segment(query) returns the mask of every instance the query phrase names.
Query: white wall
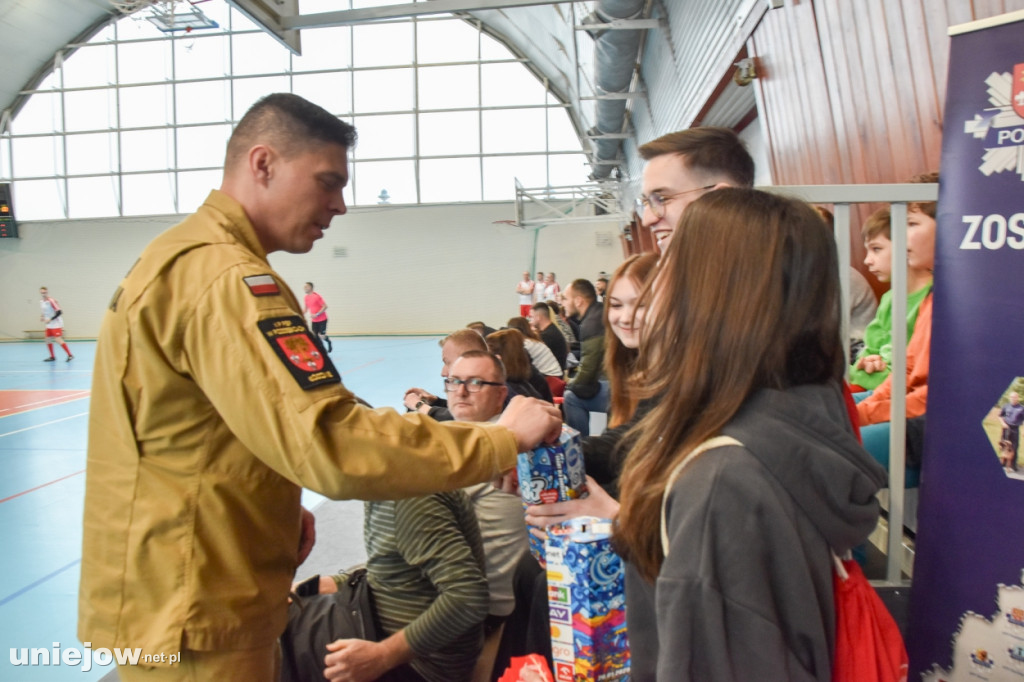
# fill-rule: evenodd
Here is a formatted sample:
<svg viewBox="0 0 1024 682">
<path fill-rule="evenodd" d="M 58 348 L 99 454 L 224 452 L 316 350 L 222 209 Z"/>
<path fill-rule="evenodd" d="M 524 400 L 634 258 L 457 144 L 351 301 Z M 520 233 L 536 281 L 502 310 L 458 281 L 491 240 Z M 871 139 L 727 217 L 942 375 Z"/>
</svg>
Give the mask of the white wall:
<svg viewBox="0 0 1024 682">
<path fill-rule="evenodd" d="M 601 270 L 610 272 L 623 260 L 617 224 L 597 223 L 546 226 L 538 233 L 534 266 L 534 232 L 494 222 L 515 216 L 511 202 L 410 207 L 379 207 L 356 209 L 337 219 L 309 255 L 272 254 L 270 263 L 299 296 L 304 281 L 313 281 L 329 305 L 330 333 L 446 333 L 478 318 L 498 328 L 519 311 L 514 288 L 524 269 L 555 271 L 563 285 L 578 277 L 594 279 Z M 95 338 L 111 295 L 146 243 L 181 217 L 163 217 L 26 223 L 19 224 L 21 239 L 0 239 L 0 338 L 23 338 L 25 330 L 40 329 L 38 287 L 46 285 L 65 311 L 68 338 Z M 612 246 L 595 246 L 597 232 L 612 233 Z M 344 247 L 348 255 L 336 258 L 335 247 Z"/>
<path fill-rule="evenodd" d="M 768 154 L 768 150 L 762 125 L 762 119 L 758 117 L 739 133 L 739 137 L 745 144 L 755 163 L 755 178 L 754 183 L 755 187 L 764 187 L 772 185 L 771 167 Z"/>
</svg>

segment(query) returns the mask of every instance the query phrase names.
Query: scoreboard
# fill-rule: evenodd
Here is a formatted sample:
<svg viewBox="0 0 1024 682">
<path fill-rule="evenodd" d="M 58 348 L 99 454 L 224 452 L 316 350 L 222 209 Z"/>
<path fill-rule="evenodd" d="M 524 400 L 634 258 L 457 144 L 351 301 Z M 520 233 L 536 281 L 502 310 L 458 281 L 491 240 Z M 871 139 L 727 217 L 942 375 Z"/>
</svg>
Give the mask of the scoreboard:
<svg viewBox="0 0 1024 682">
<path fill-rule="evenodd" d="M 0 183 L 0 238 L 18 238 L 18 233 L 11 200 L 10 183 Z"/>
</svg>

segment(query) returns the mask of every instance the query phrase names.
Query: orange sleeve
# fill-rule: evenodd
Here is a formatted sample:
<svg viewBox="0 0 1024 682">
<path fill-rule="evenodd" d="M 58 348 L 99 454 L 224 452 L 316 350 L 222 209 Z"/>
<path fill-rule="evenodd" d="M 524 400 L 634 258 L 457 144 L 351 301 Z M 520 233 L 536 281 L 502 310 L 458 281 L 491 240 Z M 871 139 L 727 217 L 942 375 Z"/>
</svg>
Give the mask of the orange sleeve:
<svg viewBox="0 0 1024 682">
<path fill-rule="evenodd" d="M 906 418 L 921 416 L 926 413 L 927 386 L 930 363 L 930 352 L 932 309 L 932 294 L 931 293 L 922 301 L 912 336 L 907 348 L 907 379 Z M 861 425 L 888 422 L 890 418 L 891 404 L 891 374 L 870 396 L 857 405 L 858 416 Z"/>
</svg>

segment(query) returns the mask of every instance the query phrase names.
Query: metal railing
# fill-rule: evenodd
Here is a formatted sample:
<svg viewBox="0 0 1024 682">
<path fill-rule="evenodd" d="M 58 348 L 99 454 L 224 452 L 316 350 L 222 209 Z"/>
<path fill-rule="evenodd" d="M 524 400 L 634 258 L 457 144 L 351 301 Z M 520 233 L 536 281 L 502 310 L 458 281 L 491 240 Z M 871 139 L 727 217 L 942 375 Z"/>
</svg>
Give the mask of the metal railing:
<svg viewBox="0 0 1024 682">
<path fill-rule="evenodd" d="M 938 201 L 938 184 L 865 184 L 856 185 L 776 186 L 760 188 L 768 191 L 797 197 L 814 204 L 834 204 L 834 227 L 840 264 L 851 263 L 850 230 L 850 205 L 860 203 L 889 203 L 891 208 L 892 269 L 891 274 L 892 306 L 892 345 L 889 480 L 889 497 L 886 577 L 882 584 L 900 587 L 907 584 L 901 577 L 905 511 L 906 409 L 907 285 L 907 208 L 909 203 Z M 840 268 L 840 276 L 843 301 L 843 338 L 848 338 L 850 277 L 849 268 Z"/>
</svg>

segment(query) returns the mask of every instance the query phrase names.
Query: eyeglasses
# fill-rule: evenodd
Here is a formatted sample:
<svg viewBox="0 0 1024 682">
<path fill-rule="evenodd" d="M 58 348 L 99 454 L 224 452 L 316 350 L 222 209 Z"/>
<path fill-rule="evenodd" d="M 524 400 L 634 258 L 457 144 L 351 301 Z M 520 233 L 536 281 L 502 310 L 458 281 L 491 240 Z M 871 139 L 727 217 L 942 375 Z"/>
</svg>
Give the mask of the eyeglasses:
<svg viewBox="0 0 1024 682">
<path fill-rule="evenodd" d="M 472 378 L 465 380 L 449 377 L 443 379 L 445 390 L 447 393 L 456 392 L 460 386 L 465 387 L 468 392 L 473 393 L 481 391 L 484 386 L 504 386 L 504 383 L 487 381 L 477 378 Z"/>
<path fill-rule="evenodd" d="M 665 214 L 665 204 L 672 199 L 685 194 L 713 189 L 714 184 L 678 192 L 665 196 L 658 193 L 654 192 L 646 196 L 642 195 L 635 200 L 635 210 L 638 215 L 643 215 L 645 205 L 649 207 L 652 213 L 658 218 L 664 218 Z"/>
</svg>

